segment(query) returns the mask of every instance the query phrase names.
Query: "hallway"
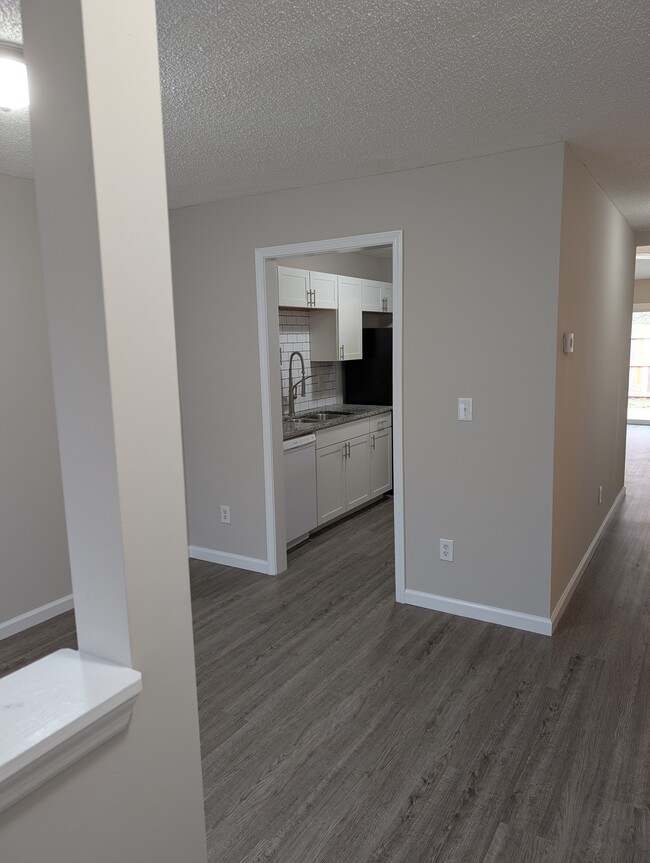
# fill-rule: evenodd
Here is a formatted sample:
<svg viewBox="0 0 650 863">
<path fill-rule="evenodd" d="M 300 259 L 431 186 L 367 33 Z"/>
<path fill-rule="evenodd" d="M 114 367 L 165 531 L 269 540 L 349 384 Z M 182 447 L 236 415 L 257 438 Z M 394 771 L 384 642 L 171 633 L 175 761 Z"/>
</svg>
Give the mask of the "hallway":
<svg viewBox="0 0 650 863">
<path fill-rule="evenodd" d="M 640 863 L 650 858 L 650 427 L 628 427 L 627 495 L 609 527 L 553 639 L 393 603 L 391 500 L 385 500 L 356 517 L 328 529 L 291 553 L 291 572 L 276 579 L 195 561 L 191 565 L 195 641 L 209 857 L 215 863 L 274 860 L 284 863 L 397 863 L 537 863 L 542 861 Z M 2 671 L 74 640 L 70 614 L 2 643 Z"/>
</svg>

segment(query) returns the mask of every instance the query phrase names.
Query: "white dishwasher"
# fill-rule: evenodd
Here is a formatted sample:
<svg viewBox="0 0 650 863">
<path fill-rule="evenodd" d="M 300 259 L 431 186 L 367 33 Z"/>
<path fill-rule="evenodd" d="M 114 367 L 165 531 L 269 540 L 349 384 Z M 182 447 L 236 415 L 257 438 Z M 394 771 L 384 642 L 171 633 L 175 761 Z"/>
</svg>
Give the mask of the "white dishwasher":
<svg viewBox="0 0 650 863">
<path fill-rule="evenodd" d="M 304 540 L 317 525 L 316 490 L 316 435 L 311 434 L 284 441 L 286 520 L 287 548 L 295 545 Z"/>
</svg>

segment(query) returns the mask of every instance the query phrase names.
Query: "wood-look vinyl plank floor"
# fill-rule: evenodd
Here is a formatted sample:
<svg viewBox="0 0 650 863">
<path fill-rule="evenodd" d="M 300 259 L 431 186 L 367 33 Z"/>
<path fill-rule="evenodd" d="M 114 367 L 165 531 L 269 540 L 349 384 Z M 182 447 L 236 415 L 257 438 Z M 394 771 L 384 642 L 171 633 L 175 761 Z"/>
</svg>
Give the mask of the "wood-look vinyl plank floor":
<svg viewBox="0 0 650 863">
<path fill-rule="evenodd" d="M 389 498 L 316 536 L 289 554 L 289 572 L 274 578 L 192 560 L 191 579 L 209 860 L 215 863 L 577 863 L 650 863 L 650 427 L 628 428 L 627 497 L 613 519 L 552 639 L 393 603 L 392 502 Z M 0 643 L 0 673 L 7 673 L 59 647 L 75 645 L 74 622 L 71 612 Z"/>
</svg>

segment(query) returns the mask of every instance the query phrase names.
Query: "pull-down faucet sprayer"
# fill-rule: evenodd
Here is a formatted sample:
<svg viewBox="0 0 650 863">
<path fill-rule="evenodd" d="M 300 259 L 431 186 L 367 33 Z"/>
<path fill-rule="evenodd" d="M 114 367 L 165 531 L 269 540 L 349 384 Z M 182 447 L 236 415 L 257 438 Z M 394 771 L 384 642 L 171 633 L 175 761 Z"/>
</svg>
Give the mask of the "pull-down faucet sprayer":
<svg viewBox="0 0 650 863">
<path fill-rule="evenodd" d="M 289 365 L 289 393 L 288 400 L 289 404 L 288 411 L 288 416 L 293 417 L 295 413 L 295 399 L 297 394 L 295 391 L 299 385 L 301 388 L 301 396 L 305 397 L 305 372 L 304 359 L 302 355 L 299 351 L 293 351 L 290 356 Z M 293 380 L 292 364 L 294 356 L 298 356 L 301 366 L 301 371 L 302 379 L 295 384 Z"/>
</svg>

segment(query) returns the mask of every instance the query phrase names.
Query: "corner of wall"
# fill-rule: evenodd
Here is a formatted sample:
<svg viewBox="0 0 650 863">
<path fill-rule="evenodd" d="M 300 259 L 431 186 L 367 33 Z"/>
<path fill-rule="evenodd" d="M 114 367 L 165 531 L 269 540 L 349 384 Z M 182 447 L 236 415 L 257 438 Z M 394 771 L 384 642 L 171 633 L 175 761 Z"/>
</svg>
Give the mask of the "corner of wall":
<svg viewBox="0 0 650 863">
<path fill-rule="evenodd" d="M 624 472 L 628 361 L 633 291 L 634 233 L 571 146 L 565 145 L 564 156 L 556 353 L 555 428 L 553 468 L 553 505 L 551 607 L 557 617 L 587 565 L 583 561 L 598 538 L 623 488 Z M 563 354 L 562 333 L 575 333 L 574 353 Z"/>
</svg>

